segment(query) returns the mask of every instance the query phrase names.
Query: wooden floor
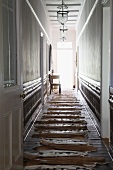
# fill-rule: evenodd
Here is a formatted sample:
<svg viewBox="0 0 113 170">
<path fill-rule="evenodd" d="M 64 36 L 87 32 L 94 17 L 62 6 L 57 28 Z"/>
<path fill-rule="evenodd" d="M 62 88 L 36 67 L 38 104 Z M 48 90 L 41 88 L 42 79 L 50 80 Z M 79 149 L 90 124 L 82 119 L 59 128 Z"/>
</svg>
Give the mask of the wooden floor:
<svg viewBox="0 0 113 170">
<path fill-rule="evenodd" d="M 101 138 L 97 129 L 97 125 L 92 113 L 85 101 L 82 97 L 81 94 L 74 91 L 66 91 L 61 93 L 63 94 L 60 96 L 57 94 L 53 94 L 49 97 L 48 101 L 52 102 L 55 101 L 55 103 L 47 103 L 46 102 L 45 107 L 32 128 L 29 134 L 24 142 L 25 164 L 25 170 L 33 170 L 31 169 L 38 170 L 70 170 L 74 169 L 81 170 L 85 169 L 88 170 L 94 169 L 95 170 L 112 170 L 113 168 L 113 163 L 108 151 Z M 55 149 L 52 150 L 49 145 L 47 146 L 51 149 L 44 150 L 40 150 L 40 141 L 42 142 L 43 140 L 50 143 L 56 143 L 58 144 L 62 142 L 62 143 L 67 144 L 76 144 L 76 139 L 72 138 L 73 137 L 66 139 L 68 138 L 44 138 L 42 137 L 34 138 L 33 135 L 38 133 L 36 131 L 36 126 L 38 126 L 38 132 L 40 124 L 43 130 L 44 126 L 49 127 L 49 128 L 53 126 L 53 127 L 58 126 L 63 124 L 63 127 L 68 125 L 69 127 L 69 122 L 66 123 L 67 119 L 63 119 L 63 116 L 67 115 L 66 114 L 62 114 L 62 112 L 73 112 L 73 111 L 77 112 L 81 112 L 81 114 L 82 120 L 86 121 L 88 123 L 83 124 L 83 126 L 87 126 L 87 130 L 78 130 L 78 132 L 82 132 L 86 134 L 86 138 L 85 141 L 81 141 L 77 142 L 82 144 L 87 143 L 95 147 L 93 148 L 97 148 L 97 151 L 88 152 L 84 151 L 79 152 L 75 150 L 75 151 L 70 150 L 71 147 L 63 150 L 59 149 L 55 150 Z M 101 163 L 93 167 L 92 165 L 78 165 L 73 165 L 70 163 L 66 165 L 68 158 L 66 162 L 66 157 L 71 157 L 78 156 L 76 155 L 80 156 L 92 157 L 101 158 L 101 157 L 105 158 L 105 164 Z M 31 156 L 34 155 L 38 157 L 38 159 L 45 158 L 51 158 L 51 160 L 55 157 L 56 157 L 56 161 L 57 163 L 59 156 L 62 160 L 62 157 L 65 157 L 65 164 L 61 165 L 56 165 L 58 164 L 54 162 L 53 166 L 45 163 L 46 164 L 35 163 L 28 158 L 26 158 Z M 59 121 L 58 117 L 55 118 L 57 119 L 51 119 L 51 114 L 48 113 L 53 112 L 54 112 L 53 116 L 58 116 L 58 115 L 62 117 L 62 120 L 66 122 L 64 123 L 52 122 L 46 123 L 51 120 L 55 121 Z M 67 129 L 67 131 L 61 129 L 59 130 L 52 130 L 52 133 L 59 133 L 59 131 L 65 133 L 69 133 L 73 132 L 74 135 L 76 132 L 76 130 L 74 131 Z M 71 99 L 73 100 L 73 98 L 76 102 L 74 107 L 73 105 L 74 101 L 71 105 Z M 45 114 L 47 119 L 43 119 L 44 114 Z M 40 123 L 43 121 L 47 122 L 45 123 L 47 124 Z M 69 110 L 73 108 L 76 107 L 76 109 L 71 110 Z M 51 130 L 50 129 L 45 132 L 50 132 Z M 68 114 L 68 116 L 72 116 L 72 114 Z M 72 125 L 76 123 L 72 122 L 71 122 Z M 76 120 L 81 120 L 81 118 L 79 119 Z M 49 119 L 47 118 L 49 115 Z M 42 131 L 39 133 L 43 133 Z M 68 119 L 70 122 L 71 120 Z M 57 112 L 58 114 L 55 113 Z"/>
</svg>

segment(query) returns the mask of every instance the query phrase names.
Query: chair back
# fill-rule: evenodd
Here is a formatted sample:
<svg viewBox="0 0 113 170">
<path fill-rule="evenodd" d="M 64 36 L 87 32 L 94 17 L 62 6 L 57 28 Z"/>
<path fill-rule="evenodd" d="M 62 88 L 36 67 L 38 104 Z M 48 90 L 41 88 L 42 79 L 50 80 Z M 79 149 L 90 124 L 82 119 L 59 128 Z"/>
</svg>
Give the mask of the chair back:
<svg viewBox="0 0 113 170">
<path fill-rule="evenodd" d="M 52 74 L 54 75 L 50 75 L 50 95 L 52 90 L 53 92 L 54 87 L 58 87 L 59 89 L 59 94 L 61 94 L 61 88 L 60 79 L 60 75 L 58 75 Z"/>
<path fill-rule="evenodd" d="M 58 75 L 50 75 L 50 83 L 60 83 L 60 76 Z"/>
</svg>

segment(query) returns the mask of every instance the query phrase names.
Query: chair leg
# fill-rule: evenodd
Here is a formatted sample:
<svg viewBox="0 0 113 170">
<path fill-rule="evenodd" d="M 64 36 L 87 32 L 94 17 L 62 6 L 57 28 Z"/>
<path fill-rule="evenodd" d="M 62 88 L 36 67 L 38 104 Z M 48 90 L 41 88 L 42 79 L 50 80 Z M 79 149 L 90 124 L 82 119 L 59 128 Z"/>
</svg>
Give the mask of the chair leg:
<svg viewBox="0 0 113 170">
<path fill-rule="evenodd" d="M 59 86 L 59 94 L 61 94 L 61 83 Z"/>
<path fill-rule="evenodd" d="M 52 91 L 53 93 L 53 85 L 50 85 L 50 95 L 51 93 Z"/>
<path fill-rule="evenodd" d="M 52 85 L 50 85 L 50 93 L 51 95 L 51 91 Z"/>
</svg>

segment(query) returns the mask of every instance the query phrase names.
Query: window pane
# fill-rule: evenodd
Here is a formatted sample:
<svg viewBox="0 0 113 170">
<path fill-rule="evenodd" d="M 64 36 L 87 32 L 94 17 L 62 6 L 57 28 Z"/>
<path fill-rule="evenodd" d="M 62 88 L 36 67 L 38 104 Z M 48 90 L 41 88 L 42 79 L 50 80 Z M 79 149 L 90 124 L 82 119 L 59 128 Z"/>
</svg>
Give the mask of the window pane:
<svg viewBox="0 0 113 170">
<path fill-rule="evenodd" d="M 17 76 L 16 71 L 16 41 L 14 40 L 16 40 L 15 36 L 16 38 L 15 29 L 15 22 L 14 9 L 12 10 L 9 8 L 3 5 L 2 7 L 3 23 L 3 53 L 4 69 L 4 87 L 8 87 L 11 86 L 16 85 Z"/>
<path fill-rule="evenodd" d="M 15 42 L 14 44 L 15 40 L 15 35 L 14 22 L 14 18 L 12 17 L 14 17 L 12 12 L 10 10 L 9 13 L 9 36 L 10 44 L 9 43 L 10 50 L 10 76 L 11 80 L 16 80 L 16 59 L 15 61 L 16 57 L 16 50 L 15 52 L 16 48 L 15 50 L 16 46 L 15 48 Z M 15 81 L 14 84 L 16 83 Z"/>
<path fill-rule="evenodd" d="M 8 0 L 8 5 L 12 10 L 13 8 L 13 0 Z"/>
<path fill-rule="evenodd" d="M 8 41 L 9 37 L 8 39 L 8 13 L 7 9 L 3 7 L 2 12 L 3 10 L 3 52 L 4 66 L 4 81 L 10 80 L 9 79 L 9 48 L 8 43 L 9 39 Z"/>
<path fill-rule="evenodd" d="M 2 4 L 3 4 L 7 6 L 12 9 L 13 9 L 13 0 L 2 0 Z"/>
<path fill-rule="evenodd" d="M 8 0 L 2 0 L 2 3 L 6 5 L 8 5 Z"/>
</svg>

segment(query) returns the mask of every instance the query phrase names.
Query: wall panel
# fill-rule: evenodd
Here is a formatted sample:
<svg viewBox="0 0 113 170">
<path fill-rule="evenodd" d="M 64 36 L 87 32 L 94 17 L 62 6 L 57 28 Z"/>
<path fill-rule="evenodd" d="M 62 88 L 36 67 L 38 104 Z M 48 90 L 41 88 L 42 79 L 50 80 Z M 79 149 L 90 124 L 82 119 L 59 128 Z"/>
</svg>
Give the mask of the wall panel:
<svg viewBox="0 0 113 170">
<path fill-rule="evenodd" d="M 24 138 L 31 127 L 32 124 L 40 111 L 42 106 L 41 103 L 41 79 L 37 79 L 37 80 L 29 82 L 30 83 L 24 83 L 24 92 L 23 107 L 24 110 L 23 111 L 24 115 L 23 113 L 24 125 Z"/>
<path fill-rule="evenodd" d="M 96 0 L 86 0 L 84 5 L 83 10 L 80 17 L 80 21 L 79 19 L 80 22 L 78 22 L 78 26 L 77 35 L 79 35 L 84 25 L 91 10 Z"/>
<path fill-rule="evenodd" d="M 94 12 L 91 17 L 85 29 L 80 37 L 79 42 L 78 40 L 79 52 L 79 73 L 92 79 L 99 82 L 100 81 L 101 71 L 101 36 L 101 31 L 102 17 L 101 10 L 102 10 L 100 1 L 99 1 Z"/>
<path fill-rule="evenodd" d="M 99 121 L 101 120 L 100 101 L 101 87 L 100 89 L 101 75 L 101 68 L 102 48 L 102 8 L 101 1 L 98 1 L 98 4 L 96 0 L 89 1 L 91 0 L 86 0 L 85 3 L 80 19 L 78 26 L 78 35 L 77 33 L 78 38 L 77 42 L 77 46 L 79 50 L 78 52 L 78 56 L 79 66 L 78 65 L 79 71 L 79 87 L 86 100 L 89 104 Z M 93 10 L 92 15 L 88 15 L 92 12 Z M 93 8 L 94 6 L 95 3 L 95 8 Z M 89 20 L 86 19 L 89 18 Z M 87 23 L 86 25 L 84 24 Z M 81 31 L 82 29 L 82 33 Z"/>
<path fill-rule="evenodd" d="M 22 46 L 23 46 L 22 50 L 23 64 L 23 110 L 24 130 L 24 138 L 25 138 L 35 120 L 39 113 L 42 108 L 42 95 L 42 88 L 43 76 L 47 74 L 47 58 L 46 60 L 47 54 L 46 45 L 47 43 L 51 38 L 49 31 L 50 31 L 50 25 L 48 21 L 47 17 L 42 4 L 41 0 L 36 1 L 36 0 L 29 1 L 25 0 L 23 1 L 22 2 L 22 29 L 23 37 L 22 42 L 23 42 Z M 47 92 L 46 85 L 47 83 L 45 78 L 44 81 L 44 96 L 46 96 Z M 41 46 L 40 39 L 41 31 L 43 34 L 43 47 Z M 42 73 L 42 75 L 40 71 L 41 69 L 40 63 L 41 65 L 41 61 L 45 62 L 43 64 Z M 41 52 L 41 48 L 42 50 L 42 56 L 40 56 Z M 48 38 L 47 36 L 48 33 Z"/>
<path fill-rule="evenodd" d="M 26 2 L 27 1 L 23 1 L 23 34 L 23 54 L 22 52 L 23 58 L 23 81 L 24 83 L 35 79 L 39 78 L 40 74 L 40 59 L 39 55 L 40 53 L 39 42 L 40 32 L 40 28 L 37 21 L 34 16 Z"/>
</svg>

